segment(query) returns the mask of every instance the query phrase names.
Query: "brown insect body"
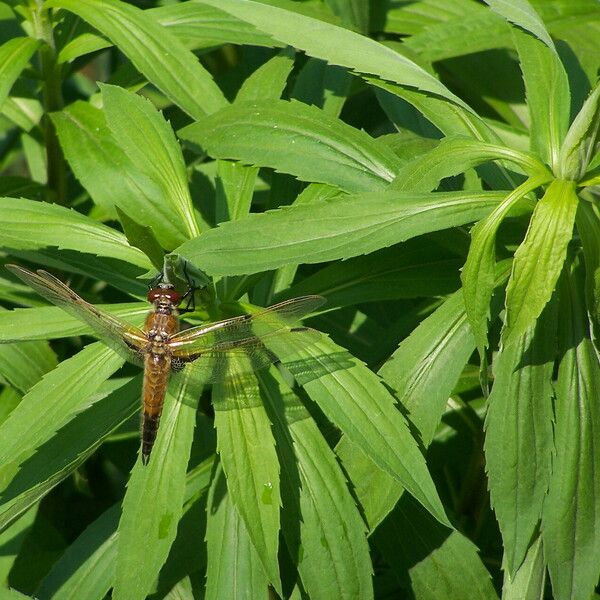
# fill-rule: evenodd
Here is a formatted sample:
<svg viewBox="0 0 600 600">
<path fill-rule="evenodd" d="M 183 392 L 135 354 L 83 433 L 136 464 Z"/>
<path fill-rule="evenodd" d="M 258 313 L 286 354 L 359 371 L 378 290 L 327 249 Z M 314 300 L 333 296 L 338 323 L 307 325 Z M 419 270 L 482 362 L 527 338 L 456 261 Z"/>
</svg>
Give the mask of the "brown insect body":
<svg viewBox="0 0 600 600">
<path fill-rule="evenodd" d="M 7 264 L 6 268 L 46 299 L 89 326 L 97 337 L 126 360 L 144 367 L 142 438 L 142 462 L 147 465 L 156 436 L 171 371 L 179 371 L 183 369 L 206 384 L 231 380 L 267 367 L 302 346 L 316 342 L 321 334 L 309 328 L 293 326 L 298 320 L 317 309 L 325 300 L 319 296 L 305 296 L 284 301 L 253 314 L 246 314 L 180 331 L 177 308 L 183 297 L 169 284 L 161 283 L 149 291 L 147 298 L 154 308 L 148 315 L 142 330 L 87 302 L 53 275 L 43 270 L 33 272 L 17 265 Z M 288 337 L 298 334 L 293 341 Z M 276 353 L 270 349 L 276 345 Z"/>
<path fill-rule="evenodd" d="M 169 286 L 163 284 L 158 288 L 153 288 L 148 294 L 148 300 L 154 304 L 154 311 L 148 314 L 143 329 L 148 338 L 148 344 L 144 356 L 144 380 L 142 392 L 143 413 L 142 418 L 142 464 L 147 464 L 155 441 L 162 411 L 171 369 L 171 353 L 167 343 L 172 336 L 179 331 L 179 322 L 176 309 L 180 301 L 180 295 Z"/>
</svg>

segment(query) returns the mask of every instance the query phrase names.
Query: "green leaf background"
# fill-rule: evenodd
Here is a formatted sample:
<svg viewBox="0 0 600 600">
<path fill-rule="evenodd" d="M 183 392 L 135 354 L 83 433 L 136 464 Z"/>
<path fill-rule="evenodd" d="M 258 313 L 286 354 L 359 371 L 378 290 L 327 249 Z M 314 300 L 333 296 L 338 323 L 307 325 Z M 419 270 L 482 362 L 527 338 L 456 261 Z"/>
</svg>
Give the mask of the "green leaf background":
<svg viewBox="0 0 600 600">
<path fill-rule="evenodd" d="M 597 455 L 600 306 L 599 117 L 600 9 L 594 0 L 522 0 L 378 2 L 367 0 L 184 0 L 177 2 L 106 0 L 9 1 L 0 3 L 0 516 L 0 592 L 8 598 L 265 598 L 334 600 L 482 598 L 592 598 L 600 575 Z M 172 376 L 150 465 L 138 460 L 141 372 L 94 338 L 93 330 L 37 295 L 1 266 L 12 263 L 49 270 L 101 310 L 138 327 L 145 321 L 147 284 L 160 269 L 197 285 L 183 327 L 223 319 L 301 295 L 322 294 L 328 302 L 304 319 L 320 336 L 300 327 L 262 343 L 278 360 L 267 370 L 214 385 L 193 377 Z"/>
</svg>

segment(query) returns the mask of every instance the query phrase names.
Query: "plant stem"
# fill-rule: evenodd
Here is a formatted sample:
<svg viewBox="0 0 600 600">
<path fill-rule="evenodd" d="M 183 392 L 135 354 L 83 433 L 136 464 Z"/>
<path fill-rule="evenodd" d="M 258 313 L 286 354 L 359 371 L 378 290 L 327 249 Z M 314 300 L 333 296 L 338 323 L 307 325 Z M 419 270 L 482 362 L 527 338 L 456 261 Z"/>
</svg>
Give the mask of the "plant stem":
<svg viewBox="0 0 600 600">
<path fill-rule="evenodd" d="M 56 61 L 56 52 L 52 24 L 48 10 L 43 7 L 43 0 L 32 0 L 33 27 L 36 37 L 44 43 L 39 52 L 40 66 L 43 82 L 43 93 L 44 117 L 42 123 L 45 139 L 47 166 L 47 185 L 49 193 L 48 200 L 62 205 L 66 204 L 66 166 L 65 161 L 54 126 L 48 114 L 62 109 L 64 104 L 62 96 L 60 68 Z"/>
</svg>

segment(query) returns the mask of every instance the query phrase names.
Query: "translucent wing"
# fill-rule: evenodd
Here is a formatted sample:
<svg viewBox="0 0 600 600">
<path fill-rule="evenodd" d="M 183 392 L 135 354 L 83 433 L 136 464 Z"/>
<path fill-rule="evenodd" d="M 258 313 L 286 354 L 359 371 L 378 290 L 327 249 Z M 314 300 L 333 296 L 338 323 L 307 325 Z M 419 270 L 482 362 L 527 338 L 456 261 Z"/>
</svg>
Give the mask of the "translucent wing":
<svg viewBox="0 0 600 600">
<path fill-rule="evenodd" d="M 242 345 L 249 349 L 252 345 L 256 345 L 256 339 L 287 331 L 300 319 L 315 310 L 325 302 L 324 297 L 313 295 L 288 300 L 272 306 L 258 313 L 244 315 L 218 322 L 181 331 L 170 338 L 169 346 L 174 356 L 189 360 L 193 360 L 198 356 L 207 352 L 223 352 Z"/>
<path fill-rule="evenodd" d="M 147 343 L 147 339 L 141 330 L 97 308 L 80 297 L 67 286 L 48 272 L 38 269 L 37 274 L 16 265 L 9 264 L 5 266 L 40 295 L 78 319 L 84 322 L 92 328 L 101 341 L 117 352 L 126 359 L 137 364 L 142 364 L 141 351 Z"/>
<path fill-rule="evenodd" d="M 185 361 L 184 373 L 199 378 L 204 384 L 233 380 L 266 367 L 302 348 L 319 340 L 321 336 L 320 332 L 307 327 L 298 327 L 271 333 L 260 337 L 250 337 L 240 340 L 217 343 L 211 348 L 198 355 L 185 356 L 181 353 L 176 354 L 180 361 Z"/>
</svg>

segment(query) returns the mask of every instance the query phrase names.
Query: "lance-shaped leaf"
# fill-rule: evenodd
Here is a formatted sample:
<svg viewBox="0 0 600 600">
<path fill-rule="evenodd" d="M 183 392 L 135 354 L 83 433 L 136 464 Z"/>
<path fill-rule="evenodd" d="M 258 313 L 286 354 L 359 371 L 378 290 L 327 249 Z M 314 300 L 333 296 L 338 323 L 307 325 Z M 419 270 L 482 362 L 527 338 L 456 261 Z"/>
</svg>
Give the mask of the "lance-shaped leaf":
<svg viewBox="0 0 600 600">
<path fill-rule="evenodd" d="M 140 266 L 146 269 L 150 268 L 150 262 L 140 250 L 129 245 L 124 235 L 115 230 L 72 210 L 60 206 L 25 199 L 7 198 L 0 198 L 0 245 L 6 248 L 31 250 L 55 246 L 61 249 L 68 249 L 121 260 Z"/>
<path fill-rule="evenodd" d="M 191 116 L 196 118 L 215 111 L 227 104 L 226 100 L 208 72 L 204 69 L 193 54 L 166 28 L 161 26 L 145 11 L 119 0 L 51 0 L 46 6 L 57 8 L 64 8 L 76 14 L 112 41 L 131 61 L 140 72 L 169 98 Z"/>
<path fill-rule="evenodd" d="M 461 290 L 448 298 L 437 310 L 424 320 L 419 325 L 401 344 L 379 371 L 385 382 L 394 389 L 401 403 L 410 413 L 411 421 L 419 430 L 423 444 L 427 447 L 431 441 L 447 404 L 447 400 L 474 348 L 474 340 L 466 317 Z"/>
<path fill-rule="evenodd" d="M 423 194 L 414 194 L 406 192 L 385 192 L 332 199 L 325 202 L 288 207 L 260 214 L 251 214 L 248 218 L 234 222 L 225 223 L 182 245 L 177 252 L 213 275 L 230 275 L 254 273 L 277 268 L 290 264 L 314 263 L 366 254 L 422 234 L 476 221 L 485 216 L 505 197 L 505 192 L 458 192 Z"/>
<path fill-rule="evenodd" d="M 305 181 L 328 183 L 352 192 L 382 189 L 395 178 L 397 160 L 391 150 L 379 144 L 364 131 L 356 129 L 325 113 L 321 109 L 296 101 L 270 100 L 265 102 L 237 103 L 186 127 L 178 132 L 179 136 L 200 145 L 213 157 L 239 160 L 246 164 L 272 167 L 278 171 L 291 174 Z"/>
<path fill-rule="evenodd" d="M 54 564 L 51 570 L 44 578 L 36 594 L 40 598 L 50 598 L 63 599 L 85 598 L 91 600 L 102 600 L 113 585 L 119 533 L 118 528 L 121 508 L 119 502 L 107 510 L 80 535 Z M 211 457 L 189 472 L 186 479 L 185 500 L 187 502 L 203 493 L 208 488 L 213 459 Z M 182 518 L 175 546 L 181 541 L 179 535 L 183 538 L 191 532 L 180 530 L 188 526 L 188 511 Z M 186 544 L 186 549 L 197 547 L 193 544 Z M 182 564 L 181 555 L 177 555 L 180 565 Z M 199 530 L 195 530 L 196 536 L 200 535 Z"/>
<path fill-rule="evenodd" d="M 0 109 L 8 97 L 11 88 L 39 45 L 39 41 L 28 37 L 17 37 L 9 40 L 0 46 Z"/>
<path fill-rule="evenodd" d="M 44 306 L 40 307 L 22 309 L 18 308 L 11 311 L 0 311 L 0 343 L 19 341 L 46 340 L 82 335 L 93 335 L 93 330 L 83 322 L 57 307 Z M 136 303 L 126 304 L 98 305 L 99 309 L 140 327 L 148 310 L 148 304 Z"/>
<path fill-rule="evenodd" d="M 283 531 L 289 551 L 298 569 L 303 585 L 312 600 L 325 600 L 331 598 L 365 600 L 373 598 L 371 577 L 372 571 L 365 527 L 335 456 L 312 418 L 297 396 L 283 381 L 280 375 L 273 370 L 274 376 L 261 375 L 260 380 L 264 398 L 273 426 L 282 468 Z"/>
<path fill-rule="evenodd" d="M 585 268 L 586 272 L 585 281 L 587 308 L 592 318 L 596 333 L 600 333 L 600 210 L 596 205 L 589 202 L 580 202 L 578 208 L 576 219 L 577 230 L 581 237 L 585 261 Z"/>
<path fill-rule="evenodd" d="M 536 205 L 525 239 L 515 253 L 511 278 L 507 286 L 506 309 L 507 313 L 505 330 L 502 335 L 505 342 L 520 336 L 534 323 L 551 297 L 563 266 L 569 242 L 572 237 L 575 217 L 579 200 L 575 191 L 575 182 L 556 179 L 550 184 L 543 197 Z"/>
<path fill-rule="evenodd" d="M 167 392 L 164 409 L 155 445 L 148 465 L 144 465 L 138 460 L 132 472 L 125 495 L 119 529 L 118 553 L 115 571 L 113 598 L 130 600 L 146 598 L 151 591 L 156 578 L 169 553 L 170 548 L 175 538 L 179 521 L 183 512 L 187 465 L 192 442 L 195 422 L 195 409 L 202 386 L 183 375 L 173 382 L 172 391 Z"/>
<path fill-rule="evenodd" d="M 409 430 L 406 421 L 396 406 L 393 397 L 375 374 L 362 363 L 325 337 L 313 345 L 303 344 L 301 333 L 297 332 L 294 339 L 285 340 L 285 346 L 294 348 L 294 355 L 282 361 L 298 382 L 321 408 L 327 417 L 379 467 L 401 484 L 436 518 L 442 523 L 448 525 L 448 521 L 434 485 L 427 470 L 424 458 Z M 278 355 L 278 349 L 272 341 L 267 346 Z"/>
<path fill-rule="evenodd" d="M 554 45 L 542 19 L 527 0 L 484 0 L 494 11 L 503 16 L 507 20 L 532 33 L 542 41 L 550 48 L 555 51 Z"/>
<path fill-rule="evenodd" d="M 595 87 L 571 125 L 560 150 L 560 160 L 558 168 L 558 176 L 565 179 L 579 180 L 585 174 L 596 147 L 598 132 L 600 125 L 600 82 Z"/>
<path fill-rule="evenodd" d="M 503 536 L 506 567 L 510 576 L 514 575 L 524 559 L 532 537 L 540 518 L 550 476 L 553 445 L 552 377 L 556 347 L 557 312 L 551 303 L 535 325 L 513 343 L 504 346 L 494 362 L 494 385 L 488 400 L 489 407 L 486 418 L 485 456 L 491 500 Z"/>
<path fill-rule="evenodd" d="M 505 199 L 485 218 L 475 225 L 471 231 L 472 238 L 468 256 L 461 277 L 463 284 L 464 300 L 468 316 L 476 338 L 480 354 L 483 357 L 487 343 L 487 329 L 489 313 L 489 305 L 494 287 L 496 256 L 496 234 L 501 223 L 518 200 L 544 183 L 546 179 L 543 175 L 529 179 L 507 195 Z"/>
<path fill-rule="evenodd" d="M 23 398 L 0 428 L 0 487 L 4 490 L 23 462 L 34 453 L 34 451 L 53 436 L 58 429 L 73 419 L 76 414 L 99 399 L 94 396 L 101 384 L 123 364 L 123 360 L 111 350 L 99 343 L 94 343 L 73 357 L 61 363 L 41 379 Z M 43 409 L 44 419 L 38 418 Z"/>
<path fill-rule="evenodd" d="M 247 0 L 201 0 L 202 3 L 216 7 L 252 24 L 261 31 L 269 34 L 279 41 L 305 51 L 310 56 L 322 59 L 332 64 L 348 67 L 360 73 L 376 75 L 384 79 L 432 93 L 442 97 L 470 110 L 462 101 L 448 90 L 445 86 L 426 71 L 410 60 L 386 46 L 368 38 L 343 28 L 272 6 Z M 336 44 L 330 43 L 335 39 Z"/>
<path fill-rule="evenodd" d="M 163 247 L 172 249 L 187 239 L 186 230 L 178 212 L 174 210 L 169 199 L 165 200 L 166 191 L 154 177 L 135 165 L 123 147 L 118 144 L 107 126 L 103 112 L 84 102 L 79 101 L 69 105 L 64 111 L 51 114 L 65 155 L 75 175 L 86 189 L 95 203 L 102 207 L 108 214 L 116 218 L 115 204 L 119 206 L 128 214 L 135 217 L 140 225 L 150 227 Z"/>
<path fill-rule="evenodd" d="M 212 6 L 208 6 L 193 2 L 183 2 L 175 4 L 170 4 L 146 10 L 160 24 L 169 28 L 172 33 L 189 47 L 194 49 L 211 47 L 226 43 L 256 46 L 264 46 L 269 48 L 278 47 L 287 45 L 275 40 L 267 34 L 261 32 L 252 25 Z"/>
<path fill-rule="evenodd" d="M 552 167 L 558 167 L 561 148 L 568 128 L 570 112 L 570 91 L 567 75 L 560 59 L 553 46 L 550 47 L 532 35 L 515 29 L 513 35 L 517 48 L 525 85 L 527 102 L 530 118 L 531 150 L 539 154 L 543 161 Z"/>
<path fill-rule="evenodd" d="M 562 352 L 556 389 L 555 453 L 548 494 L 545 499 L 541 526 L 544 544 L 544 554 L 548 565 L 555 599 L 560 600 L 592 597 L 600 569 L 600 538 L 597 534 L 600 524 L 600 364 L 598 354 L 590 338 L 589 323 L 586 312 L 580 268 L 576 267 L 560 286 L 560 348 Z"/>
<path fill-rule="evenodd" d="M 169 124 L 147 99 L 116 86 L 110 86 L 105 84 L 101 86 L 107 124 L 120 148 L 128 157 L 139 171 L 157 182 L 163 192 L 163 205 L 177 215 L 180 228 L 185 237 L 194 237 L 200 233 L 194 213 L 188 185 L 186 167 L 180 147 Z"/>
<path fill-rule="evenodd" d="M 0 507 L 0 527 L 9 522 L 17 515 L 42 498 L 62 481 L 70 476 L 97 448 L 110 433 L 139 410 L 139 398 L 141 387 L 141 377 L 126 383 L 112 380 L 105 382 L 95 395 L 93 404 L 78 414 L 70 421 L 60 428 L 52 437 L 36 448 L 36 452 L 22 463 L 19 470 L 6 488 L 2 493 L 2 503 Z"/>
<path fill-rule="evenodd" d="M 161 272 L 164 262 L 164 253 L 151 228 L 140 224 L 132 218 L 117 205 L 115 207 L 121 224 L 128 241 L 132 246 L 140 249 L 149 259 L 156 270 Z"/>
<path fill-rule="evenodd" d="M 539 534 L 535 541 L 533 541 L 521 566 L 512 578 L 506 569 L 503 585 L 503 600 L 536 600 L 543 597 L 546 580 L 546 566 L 544 560 L 542 537 Z"/>
<path fill-rule="evenodd" d="M 251 375 L 221 384 L 213 387 L 213 403 L 215 410 L 215 425 L 218 437 L 218 450 L 227 480 L 227 488 L 233 504 L 240 515 L 271 585 L 280 591 L 281 587 L 277 557 L 280 522 L 280 510 L 281 502 L 279 478 L 280 469 L 270 422 L 262 404 L 256 378 Z"/>
<path fill-rule="evenodd" d="M 233 503 L 226 486 L 222 468 L 216 468 L 209 492 L 207 507 L 207 528 L 206 535 L 208 562 L 206 572 L 206 589 L 204 599 L 209 600 L 220 600 L 224 598 L 266 598 L 269 582 L 260 559 L 242 518 Z"/>
<path fill-rule="evenodd" d="M 442 179 L 462 173 L 481 164 L 495 160 L 501 160 L 513 163 L 525 172 L 539 179 L 550 180 L 552 175 L 536 156 L 530 153 L 522 152 L 503 146 L 460 136 L 446 137 L 434 148 L 403 165 L 391 186 L 393 189 L 420 192 L 431 191 L 437 187 Z"/>
</svg>

